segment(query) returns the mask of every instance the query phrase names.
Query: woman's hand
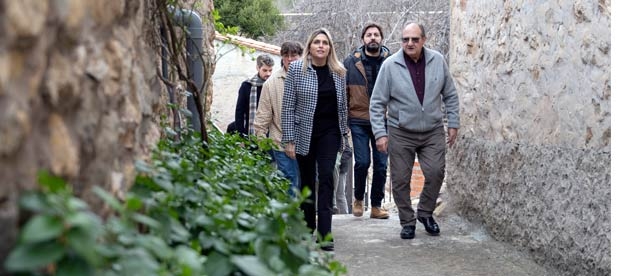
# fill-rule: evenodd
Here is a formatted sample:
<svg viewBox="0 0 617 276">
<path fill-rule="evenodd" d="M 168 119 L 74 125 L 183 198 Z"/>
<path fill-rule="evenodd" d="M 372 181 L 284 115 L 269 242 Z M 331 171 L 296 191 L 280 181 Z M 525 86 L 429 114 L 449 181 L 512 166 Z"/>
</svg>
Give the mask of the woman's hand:
<svg viewBox="0 0 617 276">
<path fill-rule="evenodd" d="M 285 154 L 290 158 L 295 160 L 296 159 L 295 152 L 295 144 L 293 143 L 287 143 L 285 147 Z"/>
</svg>

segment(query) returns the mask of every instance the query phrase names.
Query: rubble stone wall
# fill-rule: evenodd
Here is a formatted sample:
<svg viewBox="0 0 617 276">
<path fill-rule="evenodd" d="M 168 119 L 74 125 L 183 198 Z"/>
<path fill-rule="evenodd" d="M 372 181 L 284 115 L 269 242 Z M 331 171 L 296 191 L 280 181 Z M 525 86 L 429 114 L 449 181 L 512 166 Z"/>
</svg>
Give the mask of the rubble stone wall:
<svg viewBox="0 0 617 276">
<path fill-rule="evenodd" d="M 448 152 L 448 192 L 457 209 L 464 214 L 485 223 L 493 236 L 529 250 L 540 263 L 551 265 L 563 271 L 565 275 L 610 275 L 610 0 L 513 1 L 477 1 L 451 0 L 451 34 L 450 67 L 458 88 L 461 106 L 461 127 L 457 144 Z"/>
<path fill-rule="evenodd" d="M 167 91 L 157 76 L 157 70 L 160 66 L 160 50 L 154 39 L 160 32 L 153 9 L 165 1 L 151 0 L 79 0 L 53 1 L 21 0 L 17 1 L 0 1 L 0 174 L 2 181 L 0 188 L 0 262 L 4 260 L 17 236 L 19 224 L 25 219 L 19 211 L 17 201 L 23 191 L 37 188 L 36 177 L 38 171 L 46 170 L 67 180 L 77 194 L 96 206 L 97 200 L 90 188 L 96 184 L 120 197 L 133 182 L 135 174 L 134 163 L 136 159 L 147 159 L 151 149 L 160 137 L 158 119 L 167 111 L 164 97 Z M 211 0 L 198 1 L 205 3 L 199 7 L 208 11 L 204 17 L 208 19 L 212 4 Z M 214 38 L 211 21 L 210 28 L 208 36 Z M 206 44 L 206 49 L 212 49 L 212 39 Z"/>
</svg>

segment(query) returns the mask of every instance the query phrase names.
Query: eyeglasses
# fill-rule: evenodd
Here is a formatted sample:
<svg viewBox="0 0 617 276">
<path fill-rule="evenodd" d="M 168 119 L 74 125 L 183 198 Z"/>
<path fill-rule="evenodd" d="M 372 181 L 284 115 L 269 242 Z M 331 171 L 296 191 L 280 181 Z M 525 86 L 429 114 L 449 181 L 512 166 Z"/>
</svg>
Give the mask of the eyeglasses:
<svg viewBox="0 0 617 276">
<path fill-rule="evenodd" d="M 402 40 L 402 42 L 406 44 L 409 43 L 410 39 L 413 43 L 418 43 L 420 41 L 420 37 L 403 37 Z"/>
</svg>

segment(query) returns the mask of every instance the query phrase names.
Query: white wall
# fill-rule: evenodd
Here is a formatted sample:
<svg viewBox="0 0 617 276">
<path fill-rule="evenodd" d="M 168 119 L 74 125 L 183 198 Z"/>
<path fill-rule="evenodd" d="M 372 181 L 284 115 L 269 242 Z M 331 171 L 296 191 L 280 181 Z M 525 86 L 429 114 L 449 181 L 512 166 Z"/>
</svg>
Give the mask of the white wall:
<svg viewBox="0 0 617 276">
<path fill-rule="evenodd" d="M 234 120 L 234 115 L 238 91 L 242 82 L 257 73 L 255 60 L 257 56 L 265 53 L 257 51 L 251 53 L 247 52 L 243 54 L 241 50 L 236 47 L 229 44 L 224 44 L 219 41 L 215 41 L 215 45 L 218 58 L 215 71 L 213 75 L 213 97 L 211 109 L 211 117 L 213 122 L 224 131 L 227 125 Z M 275 63 L 274 71 L 280 69 L 280 56 L 269 54 L 274 59 Z"/>
</svg>

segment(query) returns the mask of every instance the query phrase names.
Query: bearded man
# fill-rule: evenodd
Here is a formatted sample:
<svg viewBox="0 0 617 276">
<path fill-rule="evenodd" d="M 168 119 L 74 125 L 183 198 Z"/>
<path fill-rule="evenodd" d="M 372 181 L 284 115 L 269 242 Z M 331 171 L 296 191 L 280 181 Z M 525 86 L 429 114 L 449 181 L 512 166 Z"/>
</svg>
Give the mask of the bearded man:
<svg viewBox="0 0 617 276">
<path fill-rule="evenodd" d="M 354 50 L 344 61 L 344 65 L 347 70 L 347 91 L 349 110 L 348 117 L 352 138 L 355 165 L 354 166 L 354 199 L 351 212 L 358 218 L 364 215 L 364 196 L 368 169 L 373 159 L 373 174 L 370 195 L 371 210 L 370 218 L 387 219 L 390 214 L 381 206 L 384 196 L 387 167 L 387 153 L 377 151 L 376 142 L 371 127 L 369 112 L 369 104 L 375 82 L 377 78 L 381 65 L 390 54 L 390 50 L 382 44 L 383 36 L 382 27 L 373 22 L 367 22 L 361 32 L 361 38 L 363 45 Z"/>
</svg>

